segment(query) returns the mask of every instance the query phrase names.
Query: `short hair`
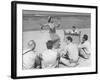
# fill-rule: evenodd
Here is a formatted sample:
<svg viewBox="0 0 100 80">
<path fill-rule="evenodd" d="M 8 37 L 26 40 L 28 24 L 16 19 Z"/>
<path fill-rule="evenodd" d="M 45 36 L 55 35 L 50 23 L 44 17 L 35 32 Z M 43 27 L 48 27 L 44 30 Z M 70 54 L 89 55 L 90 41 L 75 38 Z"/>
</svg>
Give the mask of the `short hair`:
<svg viewBox="0 0 100 80">
<path fill-rule="evenodd" d="M 46 44 L 47 48 L 48 49 L 52 49 L 53 45 L 53 41 L 52 40 L 48 40 Z"/>
<path fill-rule="evenodd" d="M 72 42 L 73 41 L 72 37 L 68 36 L 68 37 L 65 38 L 69 40 Z"/>
<path fill-rule="evenodd" d="M 83 37 L 85 40 L 88 40 L 88 35 L 86 34 L 84 34 Z"/>
</svg>

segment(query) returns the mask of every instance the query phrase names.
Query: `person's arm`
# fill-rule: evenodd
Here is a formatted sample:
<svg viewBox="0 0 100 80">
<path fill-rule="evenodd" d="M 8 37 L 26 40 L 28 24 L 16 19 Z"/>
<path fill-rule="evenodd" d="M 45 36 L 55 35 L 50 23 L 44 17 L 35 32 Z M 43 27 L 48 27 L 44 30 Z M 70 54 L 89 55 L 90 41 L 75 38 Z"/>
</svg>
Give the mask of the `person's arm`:
<svg viewBox="0 0 100 80">
<path fill-rule="evenodd" d="M 47 24 L 40 24 L 41 28 L 41 29 L 48 28 L 50 26 Z"/>
<path fill-rule="evenodd" d="M 69 54 L 68 51 L 67 47 L 66 47 L 62 49 L 62 55 L 60 56 L 64 57 L 68 57 Z"/>
<path fill-rule="evenodd" d="M 79 48 L 83 48 L 87 46 L 83 43 L 84 44 L 81 44 L 77 47 Z"/>
<path fill-rule="evenodd" d="M 54 23 L 55 27 L 59 28 L 60 26 L 60 24 L 55 24 Z"/>
<path fill-rule="evenodd" d="M 60 24 L 58 24 L 57 27 L 60 27 Z"/>
</svg>

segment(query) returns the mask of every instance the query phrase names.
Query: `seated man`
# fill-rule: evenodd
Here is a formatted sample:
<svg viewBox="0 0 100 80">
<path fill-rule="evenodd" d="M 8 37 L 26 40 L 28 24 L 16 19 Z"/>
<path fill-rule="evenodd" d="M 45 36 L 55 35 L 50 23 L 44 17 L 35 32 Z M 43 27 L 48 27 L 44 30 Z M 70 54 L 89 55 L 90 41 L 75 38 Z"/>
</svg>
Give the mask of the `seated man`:
<svg viewBox="0 0 100 80">
<path fill-rule="evenodd" d="M 28 47 L 30 47 L 28 49 L 23 51 L 23 69 L 32 69 L 36 67 L 35 62 L 36 64 L 36 60 L 37 54 L 35 50 L 34 52 L 34 50 L 36 46 L 36 44 L 34 40 L 30 40 L 28 43 Z"/>
<path fill-rule="evenodd" d="M 42 60 L 42 68 L 54 68 L 58 66 L 58 59 L 57 61 L 58 57 L 58 54 L 56 50 L 55 49 L 59 47 L 59 40 L 55 40 L 55 41 L 50 40 L 46 43 L 47 47 L 47 50 L 43 52 L 41 56 Z"/>
<path fill-rule="evenodd" d="M 75 27 L 77 26 L 72 26 L 72 30 L 71 33 L 74 34 L 79 34 L 79 32 L 77 28 Z"/>
<path fill-rule="evenodd" d="M 71 37 L 70 36 L 66 37 L 66 41 L 65 39 L 66 45 L 62 51 L 64 52 L 61 54 L 60 62 L 67 66 L 72 67 L 78 65 L 78 61 L 79 57 L 78 49 L 77 45 L 73 44 L 72 41 L 73 41 Z"/>
<path fill-rule="evenodd" d="M 79 44 L 80 56 L 86 59 L 88 59 L 90 55 L 90 44 L 88 40 L 88 35 L 85 34 L 82 39 L 82 41 L 80 45 Z"/>
</svg>

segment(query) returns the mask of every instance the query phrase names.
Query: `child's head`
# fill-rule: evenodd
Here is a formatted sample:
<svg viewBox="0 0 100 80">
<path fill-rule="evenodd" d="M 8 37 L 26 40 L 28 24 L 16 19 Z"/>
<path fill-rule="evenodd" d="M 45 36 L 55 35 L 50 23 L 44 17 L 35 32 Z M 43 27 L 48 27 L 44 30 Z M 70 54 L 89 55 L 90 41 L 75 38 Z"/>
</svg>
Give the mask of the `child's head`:
<svg viewBox="0 0 100 80">
<path fill-rule="evenodd" d="M 86 34 L 84 34 L 82 39 L 84 40 L 82 41 L 87 41 L 88 39 L 88 35 Z"/>
<path fill-rule="evenodd" d="M 68 44 L 72 42 L 73 41 L 72 37 L 68 36 L 67 38 L 66 36 L 66 43 Z"/>
<path fill-rule="evenodd" d="M 46 44 L 47 48 L 48 49 L 52 49 L 53 47 L 53 41 L 52 40 L 48 40 Z"/>
<path fill-rule="evenodd" d="M 34 40 L 30 40 L 28 43 L 28 47 L 33 50 L 35 49 L 36 45 L 35 41 Z"/>
</svg>

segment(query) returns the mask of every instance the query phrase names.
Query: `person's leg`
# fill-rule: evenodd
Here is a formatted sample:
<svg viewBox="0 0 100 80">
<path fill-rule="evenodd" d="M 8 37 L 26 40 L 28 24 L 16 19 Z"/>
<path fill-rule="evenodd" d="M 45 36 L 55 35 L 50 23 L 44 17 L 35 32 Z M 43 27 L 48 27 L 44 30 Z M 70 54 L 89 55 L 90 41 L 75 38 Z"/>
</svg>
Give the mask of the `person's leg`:
<svg viewBox="0 0 100 80">
<path fill-rule="evenodd" d="M 64 58 L 60 58 L 60 62 L 64 64 L 66 66 L 70 67 L 74 67 L 78 65 L 77 63 L 70 63 L 70 60 Z"/>
<path fill-rule="evenodd" d="M 64 64 L 65 65 L 69 65 L 70 64 L 69 60 L 66 59 L 61 57 L 60 59 L 60 63 Z"/>
<path fill-rule="evenodd" d="M 35 68 L 41 68 L 41 59 L 37 56 L 36 55 L 35 64 Z"/>
<path fill-rule="evenodd" d="M 79 56 L 83 58 L 88 59 L 89 57 L 89 55 L 85 53 L 83 49 L 80 49 L 79 52 Z"/>
</svg>

